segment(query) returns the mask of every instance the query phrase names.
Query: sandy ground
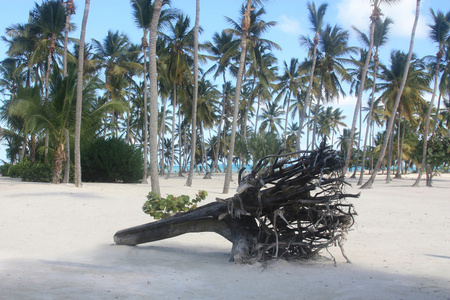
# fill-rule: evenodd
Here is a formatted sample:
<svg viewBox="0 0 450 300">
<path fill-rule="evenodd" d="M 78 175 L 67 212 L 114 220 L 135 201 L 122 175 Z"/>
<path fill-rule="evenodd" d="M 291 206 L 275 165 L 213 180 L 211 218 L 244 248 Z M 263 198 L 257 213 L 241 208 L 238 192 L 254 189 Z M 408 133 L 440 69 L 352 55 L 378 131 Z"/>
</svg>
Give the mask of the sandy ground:
<svg viewBox="0 0 450 300">
<path fill-rule="evenodd" d="M 85 183 L 81 190 L 66 184 L 23 183 L 16 179 L 0 177 L 0 299 L 284 299 L 450 299 L 450 175 L 435 178 L 435 187 L 410 188 L 415 176 L 385 184 L 384 176 L 379 176 L 372 190 L 363 190 L 360 199 L 350 199 L 358 211 L 357 223 L 348 236 L 346 251 L 352 263 L 346 263 L 338 248 L 331 248 L 329 253 L 323 251 L 319 259 L 312 261 L 288 262 L 277 260 L 268 264 L 238 265 L 229 262 L 231 243 L 220 236 L 212 233 L 189 234 L 166 240 L 132 247 L 114 245 L 113 236 L 117 230 L 149 222 L 151 218 L 140 209 L 151 185 Z M 192 196 L 200 189 L 208 190 L 208 201 L 214 201 L 216 197 L 232 196 L 222 194 L 223 176 L 215 175 L 210 181 L 195 177 L 193 187 L 184 187 L 185 178 L 160 179 L 162 193 L 185 194 Z M 347 192 L 360 192 L 355 188 L 347 188 Z M 331 254 L 338 263 L 334 267 Z M 234 192 L 236 186 L 234 182 L 230 190 Z"/>
</svg>

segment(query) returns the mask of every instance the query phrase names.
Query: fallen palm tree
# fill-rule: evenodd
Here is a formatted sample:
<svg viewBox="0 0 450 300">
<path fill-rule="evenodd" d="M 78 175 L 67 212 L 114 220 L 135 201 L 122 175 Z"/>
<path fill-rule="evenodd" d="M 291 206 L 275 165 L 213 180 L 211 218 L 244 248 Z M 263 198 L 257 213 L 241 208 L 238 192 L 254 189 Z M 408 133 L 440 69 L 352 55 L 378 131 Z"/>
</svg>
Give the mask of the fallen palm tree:
<svg viewBox="0 0 450 300">
<path fill-rule="evenodd" d="M 161 220 L 119 231 L 114 236 L 114 241 L 120 245 L 133 245 L 160 240 L 192 232 L 216 232 L 232 242 L 232 260 L 237 263 L 249 263 L 274 258 L 292 259 L 313 257 L 322 249 L 334 245 L 339 245 L 345 258 L 349 261 L 342 248 L 349 228 L 353 225 L 355 212 L 352 204 L 344 202 L 346 197 L 358 197 L 358 195 L 344 193 L 343 161 L 338 157 L 337 153 L 323 144 L 317 151 L 303 151 L 266 156 L 256 164 L 251 173 L 242 178 L 243 169 L 239 174 L 239 185 L 236 193 L 232 198 L 221 199 L 190 211 Z"/>
</svg>

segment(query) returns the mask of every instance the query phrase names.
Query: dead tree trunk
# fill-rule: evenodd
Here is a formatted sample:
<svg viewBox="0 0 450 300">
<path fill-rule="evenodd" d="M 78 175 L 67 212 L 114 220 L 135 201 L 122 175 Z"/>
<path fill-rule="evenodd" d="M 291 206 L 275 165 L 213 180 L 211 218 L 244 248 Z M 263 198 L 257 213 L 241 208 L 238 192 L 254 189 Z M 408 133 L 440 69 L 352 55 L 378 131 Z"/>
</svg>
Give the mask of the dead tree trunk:
<svg viewBox="0 0 450 300">
<path fill-rule="evenodd" d="M 239 186 L 235 195 L 227 199 L 219 199 L 214 203 L 207 204 L 189 212 L 178 214 L 169 218 L 119 231 L 114 235 L 114 241 L 120 245 L 133 245 L 160 240 L 192 232 L 216 232 L 232 242 L 232 260 L 238 263 L 250 263 L 275 257 L 288 259 L 299 258 L 309 258 L 315 255 L 322 249 L 338 243 L 341 249 L 348 230 L 353 224 L 354 209 L 352 204 L 345 203 L 344 198 L 360 196 L 344 193 L 343 162 L 332 149 L 323 145 L 314 151 L 304 151 L 268 156 L 259 161 L 249 175 L 242 178 L 239 174 Z M 348 260 L 343 251 L 344 257 Z"/>
</svg>

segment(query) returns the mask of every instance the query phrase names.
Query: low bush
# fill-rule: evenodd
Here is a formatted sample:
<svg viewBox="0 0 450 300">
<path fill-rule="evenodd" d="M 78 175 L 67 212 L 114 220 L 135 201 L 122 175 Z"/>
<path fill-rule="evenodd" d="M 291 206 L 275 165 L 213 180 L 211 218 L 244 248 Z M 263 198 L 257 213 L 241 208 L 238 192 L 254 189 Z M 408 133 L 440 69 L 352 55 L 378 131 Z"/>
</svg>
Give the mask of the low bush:
<svg viewBox="0 0 450 300">
<path fill-rule="evenodd" d="M 8 172 L 10 167 L 10 164 L 4 163 L 4 164 L 0 166 L 0 174 L 3 176 L 8 176 Z"/>
<path fill-rule="evenodd" d="M 31 166 L 31 162 L 30 162 L 26 160 L 10 166 L 8 172 L 8 176 L 12 178 L 22 178 L 22 176 L 26 168 L 28 168 Z"/>
<path fill-rule="evenodd" d="M 24 181 L 39 182 L 52 182 L 52 167 L 50 164 L 46 164 L 38 162 L 32 163 L 26 160 L 9 167 L 8 176 L 15 178 L 20 178 Z"/>
<path fill-rule="evenodd" d="M 49 164 L 47 164 L 36 162 L 32 164 L 31 164 L 26 168 L 24 170 L 21 177 L 22 181 L 37 182 L 52 182 L 52 166 Z"/>
<path fill-rule="evenodd" d="M 153 192 L 150 192 L 147 196 L 147 200 L 144 204 L 142 208 L 145 213 L 150 215 L 156 219 L 161 219 L 169 217 L 177 213 L 182 212 L 186 212 L 197 208 L 197 203 L 205 199 L 208 194 L 203 190 L 196 193 L 196 198 L 191 201 L 189 196 L 183 195 L 176 197 L 172 195 L 168 195 L 167 198 L 161 198 L 160 195 Z"/>
<path fill-rule="evenodd" d="M 105 139 L 97 139 L 84 147 L 81 154 L 82 176 L 82 180 L 86 182 L 112 182 L 133 183 L 138 182 L 142 179 L 143 169 L 143 155 L 141 149 L 127 143 L 123 140 L 115 138 Z"/>
</svg>

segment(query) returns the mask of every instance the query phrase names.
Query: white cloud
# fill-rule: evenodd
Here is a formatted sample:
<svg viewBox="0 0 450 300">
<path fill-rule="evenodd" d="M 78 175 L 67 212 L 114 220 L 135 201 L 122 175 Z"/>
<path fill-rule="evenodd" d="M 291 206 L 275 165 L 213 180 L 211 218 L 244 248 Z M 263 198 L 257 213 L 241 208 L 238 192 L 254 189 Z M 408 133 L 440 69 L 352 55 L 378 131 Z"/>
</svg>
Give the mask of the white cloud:
<svg viewBox="0 0 450 300">
<path fill-rule="evenodd" d="M 289 34 L 298 35 L 301 33 L 301 29 L 300 22 L 296 20 L 285 15 L 282 15 L 279 20 L 277 24 L 277 27 L 282 31 Z"/>
<path fill-rule="evenodd" d="M 391 5 L 385 4 L 381 4 L 381 10 L 384 16 L 393 19 L 394 23 L 391 30 L 391 36 L 404 37 L 410 37 L 413 23 L 415 18 L 416 0 L 403 0 Z M 338 21 L 344 28 L 348 28 L 352 25 L 363 31 L 368 31 L 369 25 L 369 19 L 371 12 L 371 1 L 367 0 L 343 0 L 337 5 L 338 9 L 337 17 Z M 423 38 L 427 36 L 426 13 L 422 6 L 416 33 L 416 38 Z"/>
<path fill-rule="evenodd" d="M 395 36 L 406 37 L 410 37 L 415 16 L 416 4 L 416 0 L 404 0 L 400 2 L 393 5 L 385 5 L 382 8 L 384 15 L 389 17 L 395 21 L 392 27 L 392 35 Z M 416 33 L 416 38 L 423 38 L 427 37 L 426 12 L 422 6 L 419 18 L 419 22 L 417 26 Z"/>
<path fill-rule="evenodd" d="M 339 24 L 344 28 L 350 28 L 352 25 L 363 31 L 369 27 L 369 18 L 371 11 L 370 1 L 366 0 L 342 0 L 337 6 L 338 10 L 336 18 Z"/>
</svg>

